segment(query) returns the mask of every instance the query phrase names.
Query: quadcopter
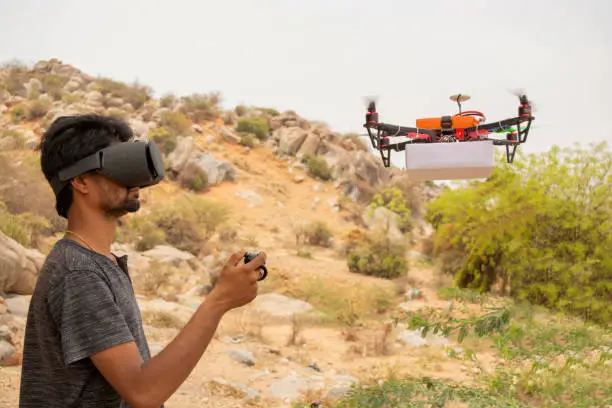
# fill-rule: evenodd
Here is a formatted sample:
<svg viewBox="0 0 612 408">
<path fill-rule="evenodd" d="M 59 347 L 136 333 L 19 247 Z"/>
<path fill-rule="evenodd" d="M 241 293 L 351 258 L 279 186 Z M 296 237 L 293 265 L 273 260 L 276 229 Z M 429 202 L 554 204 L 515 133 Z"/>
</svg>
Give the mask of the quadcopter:
<svg viewBox="0 0 612 408">
<path fill-rule="evenodd" d="M 459 112 L 453 115 L 416 119 L 416 127 L 410 127 L 380 122 L 375 102 L 370 100 L 368 104 L 364 127 L 366 128 L 373 148 L 379 150 L 385 167 L 390 167 L 390 151 L 404 151 L 407 145 L 421 143 L 461 143 L 477 141 L 490 141 L 496 146 L 505 146 L 507 163 L 512 163 L 518 146 L 526 141 L 531 124 L 533 120 L 531 103 L 524 94 L 517 95 L 519 99 L 518 116 L 494 122 L 485 123 L 486 117 L 482 112 L 473 110 L 461 111 L 461 103 L 470 99 L 470 95 L 462 94 L 455 94 L 449 98 L 458 104 Z M 491 134 L 505 134 L 505 138 L 490 138 Z"/>
</svg>

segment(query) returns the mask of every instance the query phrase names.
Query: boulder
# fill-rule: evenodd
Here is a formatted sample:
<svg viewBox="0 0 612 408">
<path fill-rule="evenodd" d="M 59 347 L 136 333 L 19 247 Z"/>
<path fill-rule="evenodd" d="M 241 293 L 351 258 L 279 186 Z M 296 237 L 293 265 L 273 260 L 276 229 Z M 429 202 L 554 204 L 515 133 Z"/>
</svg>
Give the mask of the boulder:
<svg viewBox="0 0 612 408">
<path fill-rule="evenodd" d="M 40 269 L 44 261 L 44 255 L 37 250 L 25 248 L 16 241 L 0 232 L 0 292 L 8 293 L 27 294 L 32 294 L 37 280 Z"/>
<path fill-rule="evenodd" d="M 234 167 L 227 162 L 215 159 L 212 155 L 201 151 L 196 145 L 193 137 L 180 137 L 176 149 L 168 156 L 168 161 L 169 169 L 176 177 L 180 178 L 181 173 L 189 167 L 188 164 L 192 164 L 196 166 L 206 173 L 210 185 L 214 185 L 226 181 L 235 181 L 237 173 Z"/>
</svg>

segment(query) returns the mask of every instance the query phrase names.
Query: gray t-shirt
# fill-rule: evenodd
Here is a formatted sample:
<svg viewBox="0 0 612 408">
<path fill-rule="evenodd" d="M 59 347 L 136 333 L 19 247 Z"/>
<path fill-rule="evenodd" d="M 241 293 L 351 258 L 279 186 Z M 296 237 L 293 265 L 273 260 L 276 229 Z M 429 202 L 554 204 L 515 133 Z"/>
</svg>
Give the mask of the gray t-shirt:
<svg viewBox="0 0 612 408">
<path fill-rule="evenodd" d="M 89 356 L 102 350 L 122 343 L 135 341 L 144 360 L 150 359 L 150 353 L 143 329 L 141 317 L 127 268 L 127 256 L 117 258 L 119 266 L 106 257 L 68 239 L 60 239 L 47 257 L 41 271 L 31 300 L 25 334 L 19 408 L 66 408 L 70 407 L 105 408 L 124 408 L 129 407 L 96 368 Z"/>
</svg>

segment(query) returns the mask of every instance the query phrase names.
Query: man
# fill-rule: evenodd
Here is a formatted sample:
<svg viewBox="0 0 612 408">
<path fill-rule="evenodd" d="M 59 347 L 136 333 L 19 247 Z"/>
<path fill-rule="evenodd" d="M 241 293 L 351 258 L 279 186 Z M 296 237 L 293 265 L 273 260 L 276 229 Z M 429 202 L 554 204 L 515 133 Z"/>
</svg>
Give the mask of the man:
<svg viewBox="0 0 612 408">
<path fill-rule="evenodd" d="M 151 358 L 128 271 L 126 257 L 116 257 L 110 250 L 118 219 L 127 213 L 139 211 L 139 189 L 128 189 L 99 173 L 91 172 L 75 177 L 55 195 L 58 214 L 68 219 L 68 231 L 47 256 L 32 297 L 26 327 L 20 396 L 20 408 L 110 407 L 159 408 L 183 383 L 206 350 L 223 315 L 231 309 L 245 305 L 257 296 L 258 267 L 265 263 L 265 252 L 247 264 L 240 263 L 242 253 L 233 254 L 225 265 L 214 288 L 175 339 L 156 356 Z M 131 143 L 134 134 L 123 121 L 91 114 L 58 118 L 44 134 L 41 143 L 41 168 L 49 183 L 63 169 L 101 149 L 121 143 Z"/>
</svg>

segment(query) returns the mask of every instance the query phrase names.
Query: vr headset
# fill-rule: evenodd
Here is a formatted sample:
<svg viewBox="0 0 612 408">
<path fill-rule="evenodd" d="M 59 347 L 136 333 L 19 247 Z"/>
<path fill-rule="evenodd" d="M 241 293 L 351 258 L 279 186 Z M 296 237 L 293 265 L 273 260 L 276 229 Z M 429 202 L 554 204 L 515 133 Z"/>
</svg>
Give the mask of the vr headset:
<svg viewBox="0 0 612 408">
<path fill-rule="evenodd" d="M 136 141 L 119 143 L 103 149 L 61 170 L 58 174 L 50 183 L 56 197 L 71 181 L 74 177 L 91 172 L 95 172 L 105 176 L 128 189 L 136 187 L 143 188 L 157 184 L 164 179 L 164 165 L 162 156 L 156 145 L 151 141 Z"/>
</svg>

